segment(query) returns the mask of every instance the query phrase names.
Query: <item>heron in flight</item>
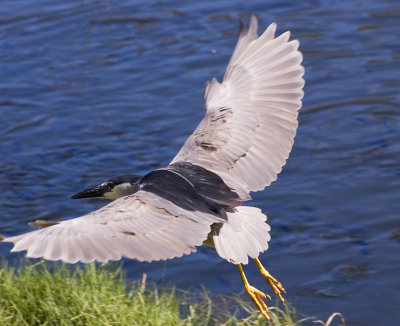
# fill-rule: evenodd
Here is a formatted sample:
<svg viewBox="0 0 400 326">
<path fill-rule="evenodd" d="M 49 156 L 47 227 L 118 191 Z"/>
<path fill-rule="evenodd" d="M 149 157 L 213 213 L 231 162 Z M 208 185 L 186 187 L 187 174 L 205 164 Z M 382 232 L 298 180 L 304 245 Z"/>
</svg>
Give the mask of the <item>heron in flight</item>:
<svg viewBox="0 0 400 326">
<path fill-rule="evenodd" d="M 195 252 L 197 247 L 204 244 L 215 248 L 220 257 L 237 266 L 245 288 L 264 317 L 269 319 L 265 299 L 267 295 L 249 284 L 242 267 L 251 257 L 263 276 L 277 296 L 282 300 L 283 287 L 263 266 L 257 256 L 268 249 L 270 227 L 266 222 L 267 217 L 259 208 L 241 205 L 252 198 L 249 193 L 262 190 L 276 179 L 291 151 L 298 123 L 297 119 L 302 103 L 304 82 L 303 78 L 302 55 L 298 50 L 299 44 L 297 40 L 289 41 L 290 31 L 275 38 L 276 24 L 271 24 L 260 37 L 257 33 L 258 25 L 256 17 L 252 15 L 248 29 L 240 20 L 238 41 L 221 83 L 214 78 L 205 85 L 204 96 L 205 116 L 169 165 L 142 176 L 127 175 L 114 178 L 100 185 L 76 194 L 73 198 L 102 197 L 116 200 L 101 208 L 78 218 L 52 223 L 47 227 L 3 240 L 14 244 L 12 252 L 27 250 L 27 256 L 55 261 L 60 260 L 68 263 L 118 260 L 124 257 L 146 262 L 170 259 Z"/>
</svg>

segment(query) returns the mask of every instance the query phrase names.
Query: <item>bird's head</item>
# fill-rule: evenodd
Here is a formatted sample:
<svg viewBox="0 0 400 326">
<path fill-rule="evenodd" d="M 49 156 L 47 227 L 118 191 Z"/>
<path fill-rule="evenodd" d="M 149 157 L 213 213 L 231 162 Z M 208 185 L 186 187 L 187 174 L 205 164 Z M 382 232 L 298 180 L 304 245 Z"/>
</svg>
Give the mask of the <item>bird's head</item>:
<svg viewBox="0 0 400 326">
<path fill-rule="evenodd" d="M 122 175 L 112 178 L 105 182 L 95 186 L 93 186 L 83 191 L 78 193 L 71 197 L 72 199 L 87 198 L 99 198 L 112 199 L 112 200 L 135 193 L 139 190 L 139 183 L 142 177 L 135 175 Z"/>
</svg>

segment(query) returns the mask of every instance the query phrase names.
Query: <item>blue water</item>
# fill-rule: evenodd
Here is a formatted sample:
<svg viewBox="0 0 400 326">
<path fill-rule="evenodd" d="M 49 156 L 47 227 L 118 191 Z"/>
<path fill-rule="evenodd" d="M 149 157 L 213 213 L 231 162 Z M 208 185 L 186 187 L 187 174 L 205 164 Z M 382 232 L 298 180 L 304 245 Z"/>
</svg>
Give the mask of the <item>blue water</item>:
<svg viewBox="0 0 400 326">
<path fill-rule="evenodd" d="M 262 29 L 275 20 L 280 33 L 288 29 L 300 40 L 306 69 L 306 81 L 304 105 L 299 118 L 299 127 L 291 157 L 278 179 L 266 191 L 254 194 L 252 205 L 260 206 L 268 215 L 272 230 L 270 249 L 260 257 L 267 267 L 287 288 L 286 298 L 305 314 L 325 319 L 333 312 L 342 312 L 349 325 L 400 325 L 400 100 L 400 4 L 396 1 L 261 1 L 153 1 L 70 1 L 62 3 L 49 0 L 25 1 L 2 0 L 0 8 L 0 172 L 0 234 L 13 235 L 30 230 L 28 222 L 37 219 L 56 220 L 79 216 L 105 204 L 101 201 L 76 201 L 68 199 L 74 193 L 114 175 L 129 173 L 143 174 L 168 163 L 203 116 L 202 99 L 203 85 L 214 76 L 222 76 L 235 42 L 238 16 L 257 14 Z M 235 267 L 219 258 L 210 248 L 200 248 L 196 254 L 169 261 L 148 264 L 125 260 L 124 265 L 130 279 L 140 278 L 145 271 L 152 280 L 162 275 L 180 288 L 200 289 L 202 284 L 215 293 L 239 293 L 243 288 Z M 260 288 L 269 291 L 253 264 L 246 268 L 249 280 Z M 0 244 L 0 255 L 12 261 L 18 255 L 9 253 L 10 245 Z"/>
</svg>

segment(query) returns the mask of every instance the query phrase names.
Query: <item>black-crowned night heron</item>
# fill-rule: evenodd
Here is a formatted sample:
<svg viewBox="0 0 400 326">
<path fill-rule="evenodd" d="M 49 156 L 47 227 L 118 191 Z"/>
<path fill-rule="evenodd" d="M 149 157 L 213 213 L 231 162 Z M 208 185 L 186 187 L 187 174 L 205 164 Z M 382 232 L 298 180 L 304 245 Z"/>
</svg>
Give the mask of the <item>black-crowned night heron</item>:
<svg viewBox="0 0 400 326">
<path fill-rule="evenodd" d="M 73 198 L 92 197 L 103 197 L 115 200 L 102 208 L 81 217 L 60 222 L 47 227 L 17 236 L 5 238 L 4 241 L 14 243 L 13 251 L 27 250 L 27 256 L 35 258 L 42 257 L 48 260 L 61 260 L 68 263 L 117 260 L 123 257 L 145 261 L 166 260 L 196 251 L 196 247 L 203 244 L 214 247 L 220 256 L 237 266 L 246 290 L 264 316 L 268 319 L 267 306 L 263 300 L 267 295 L 250 285 L 241 266 L 248 263 L 248 257 L 252 257 L 261 273 L 281 300 L 282 285 L 264 268 L 257 257 L 268 248 L 270 226 L 265 222 L 267 217 L 256 207 L 242 206 L 243 202 L 251 199 L 249 193 L 263 189 L 276 179 L 290 153 L 297 127 L 297 116 L 301 105 L 304 69 L 301 65 L 302 58 L 297 40 L 289 41 L 289 31 L 275 38 L 276 25 L 272 23 L 259 38 L 257 32 L 257 19 L 253 16 L 247 30 L 241 21 L 238 40 L 233 54 L 221 83 L 214 79 L 206 84 L 204 93 L 205 117 L 169 165 L 142 176 L 121 176 L 77 194 Z"/>
</svg>

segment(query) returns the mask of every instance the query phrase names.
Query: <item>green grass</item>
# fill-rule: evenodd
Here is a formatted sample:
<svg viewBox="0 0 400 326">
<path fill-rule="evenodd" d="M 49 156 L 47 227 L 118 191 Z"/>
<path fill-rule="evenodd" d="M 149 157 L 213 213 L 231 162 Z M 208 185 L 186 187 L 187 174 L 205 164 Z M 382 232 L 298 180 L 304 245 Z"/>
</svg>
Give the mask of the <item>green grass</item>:
<svg viewBox="0 0 400 326">
<path fill-rule="evenodd" d="M 171 286 L 159 289 L 154 285 L 146 288 L 145 282 L 140 281 L 127 284 L 120 269 L 108 265 L 98 266 L 94 264 L 75 268 L 62 264 L 50 264 L 43 262 L 32 264 L 25 262 L 16 268 L 3 263 L 0 268 L 0 325 L 49 325 L 83 325 L 87 326 L 96 325 L 202 325 L 266 325 L 266 321 L 254 307 L 250 301 L 242 301 L 238 298 L 220 297 L 212 300 L 205 291 L 200 297 L 176 292 Z M 273 306 L 270 310 L 272 325 L 281 326 L 303 325 L 306 320 L 300 320 L 295 310 L 287 305 L 283 311 Z M 236 317 L 240 311 L 243 318 Z M 322 321 L 322 325 L 331 325 Z"/>
</svg>

